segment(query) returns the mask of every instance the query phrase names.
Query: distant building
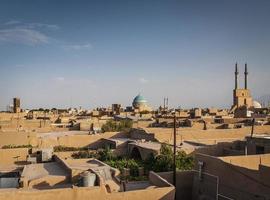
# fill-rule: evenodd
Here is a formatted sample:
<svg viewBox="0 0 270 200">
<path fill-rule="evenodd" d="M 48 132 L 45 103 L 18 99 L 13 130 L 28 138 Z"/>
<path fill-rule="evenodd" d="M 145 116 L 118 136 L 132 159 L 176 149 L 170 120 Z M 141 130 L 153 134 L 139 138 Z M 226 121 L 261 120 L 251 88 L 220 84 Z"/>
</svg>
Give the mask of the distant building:
<svg viewBox="0 0 270 200">
<path fill-rule="evenodd" d="M 242 88 L 238 88 L 238 76 L 239 74 L 237 64 L 236 62 L 235 69 L 235 88 L 233 92 L 233 98 L 234 106 L 236 106 L 238 108 L 243 106 L 247 106 L 245 107 L 249 108 L 253 106 L 253 103 L 251 93 L 247 86 L 247 79 L 248 73 L 247 68 L 247 64 L 245 64 L 245 73 L 244 71 L 245 77 L 245 85 L 244 89 Z"/>
<path fill-rule="evenodd" d="M 245 64 L 245 71 L 244 73 L 245 77 L 244 88 L 239 88 L 238 85 L 238 75 L 239 75 L 237 63 L 235 65 L 235 87 L 233 91 L 233 105 L 231 109 L 231 113 L 234 113 L 234 115 L 236 118 L 247 117 L 251 117 L 252 112 L 253 114 L 253 109 L 261 108 L 261 106 L 259 102 L 255 101 L 253 101 L 251 93 L 249 89 L 248 88 L 248 73 L 247 64 Z"/>
<path fill-rule="evenodd" d="M 112 104 L 112 112 L 115 114 L 119 115 L 121 111 L 121 104 Z"/>
<path fill-rule="evenodd" d="M 13 111 L 14 113 L 18 113 L 21 112 L 20 103 L 20 99 L 18 98 L 13 98 Z"/>
<path fill-rule="evenodd" d="M 147 102 L 145 98 L 140 94 L 138 94 L 134 99 L 132 104 L 134 108 L 135 109 L 139 111 L 139 112 L 148 111 L 149 111 L 149 112 L 153 110 L 147 105 Z"/>
</svg>

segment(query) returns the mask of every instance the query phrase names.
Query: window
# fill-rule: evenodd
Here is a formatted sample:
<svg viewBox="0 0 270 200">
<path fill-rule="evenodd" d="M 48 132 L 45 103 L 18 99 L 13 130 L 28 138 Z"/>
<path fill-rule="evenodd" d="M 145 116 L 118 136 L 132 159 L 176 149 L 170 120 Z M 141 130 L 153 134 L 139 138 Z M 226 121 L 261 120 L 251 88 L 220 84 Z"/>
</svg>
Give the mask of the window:
<svg viewBox="0 0 270 200">
<path fill-rule="evenodd" d="M 264 146 L 257 146 L 256 144 L 256 154 L 264 154 Z"/>
</svg>

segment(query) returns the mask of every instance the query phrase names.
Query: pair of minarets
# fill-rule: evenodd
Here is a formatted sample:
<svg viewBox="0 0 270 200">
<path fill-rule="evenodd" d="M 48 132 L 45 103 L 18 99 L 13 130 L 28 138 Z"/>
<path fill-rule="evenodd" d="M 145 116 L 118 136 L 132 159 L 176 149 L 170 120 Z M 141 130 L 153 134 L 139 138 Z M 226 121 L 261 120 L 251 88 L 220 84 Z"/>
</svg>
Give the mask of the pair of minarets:
<svg viewBox="0 0 270 200">
<path fill-rule="evenodd" d="M 235 65 L 235 90 L 238 89 L 238 75 L 239 75 L 237 63 Z M 248 70 L 247 69 L 247 63 L 245 63 L 245 73 L 244 71 L 245 79 L 245 88 L 246 90 L 248 86 L 247 85 Z"/>
</svg>

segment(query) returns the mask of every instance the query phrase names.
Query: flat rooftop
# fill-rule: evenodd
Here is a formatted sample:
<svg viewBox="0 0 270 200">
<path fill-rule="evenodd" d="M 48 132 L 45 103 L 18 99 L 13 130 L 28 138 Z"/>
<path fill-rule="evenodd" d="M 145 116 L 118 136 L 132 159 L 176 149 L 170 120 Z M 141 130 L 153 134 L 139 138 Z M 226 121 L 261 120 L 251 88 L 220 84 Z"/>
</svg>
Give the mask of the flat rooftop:
<svg viewBox="0 0 270 200">
<path fill-rule="evenodd" d="M 128 138 L 103 138 L 101 139 L 106 140 L 114 142 L 117 144 L 120 144 L 131 141 L 135 141 L 135 140 Z"/>
<path fill-rule="evenodd" d="M 63 161 L 67 164 L 68 167 L 72 169 L 87 170 L 96 168 L 106 166 L 101 162 L 94 159 L 67 159 Z"/>
<path fill-rule="evenodd" d="M 262 165 L 270 167 L 270 154 L 262 154 L 258 155 L 249 155 L 235 156 L 217 157 L 227 163 L 237 166 L 238 166 L 254 170 L 258 170 L 259 169 L 259 165 Z"/>
<path fill-rule="evenodd" d="M 66 176 L 70 175 L 68 173 L 59 163 L 55 162 L 51 162 L 49 163 L 31 164 L 25 166 L 21 175 L 23 177 L 27 178 L 28 180 L 32 180 L 48 176 Z"/>
<path fill-rule="evenodd" d="M 161 144 L 157 142 L 143 142 L 138 140 L 132 143 L 129 143 L 135 145 L 139 147 L 146 148 L 144 149 L 149 149 L 157 151 L 159 151 L 161 147 Z"/>
<path fill-rule="evenodd" d="M 40 138 L 54 138 L 67 136 L 80 135 L 87 135 L 90 133 L 87 131 L 64 131 L 60 132 L 53 132 L 41 133 L 37 133 L 37 137 Z"/>
<path fill-rule="evenodd" d="M 179 144 L 184 141 L 190 141 L 207 145 L 210 145 L 215 144 L 219 142 L 229 142 L 237 140 L 243 140 L 247 137 L 245 136 L 250 136 L 251 131 L 251 127 L 247 127 L 234 129 L 217 129 L 201 130 L 199 129 L 186 127 L 182 129 L 182 127 L 177 129 L 177 144 Z M 156 138 L 159 142 L 163 142 L 173 144 L 173 129 L 171 128 L 160 128 L 152 127 L 150 128 L 143 128 L 149 133 L 154 133 Z M 255 132 L 257 136 L 264 135 L 264 137 L 270 137 L 270 125 L 265 125 L 263 126 L 255 126 L 254 129 L 254 134 Z M 269 135 L 265 134 L 269 132 Z"/>
</svg>

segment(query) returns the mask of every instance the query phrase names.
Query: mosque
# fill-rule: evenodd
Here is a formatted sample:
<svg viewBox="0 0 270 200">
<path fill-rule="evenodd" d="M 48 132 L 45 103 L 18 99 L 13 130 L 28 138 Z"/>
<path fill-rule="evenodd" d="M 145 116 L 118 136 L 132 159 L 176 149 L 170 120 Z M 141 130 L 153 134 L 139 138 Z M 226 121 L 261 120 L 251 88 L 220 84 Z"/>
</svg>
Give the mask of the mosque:
<svg viewBox="0 0 270 200">
<path fill-rule="evenodd" d="M 244 73 L 245 77 L 244 88 L 239 88 L 238 85 L 238 75 L 239 75 L 237 63 L 235 65 L 235 87 L 233 91 L 233 105 L 231 109 L 231 112 L 234 113 L 235 117 L 249 117 L 254 109 L 261 109 L 262 107 L 260 103 L 258 102 L 253 100 L 251 94 L 250 90 L 248 88 L 248 73 L 247 64 L 245 64 L 245 71 Z"/>
<path fill-rule="evenodd" d="M 152 110 L 152 108 L 147 105 L 147 100 L 140 94 L 138 94 L 133 100 L 132 105 L 136 112 L 136 110 L 139 112 L 151 112 Z"/>
</svg>

